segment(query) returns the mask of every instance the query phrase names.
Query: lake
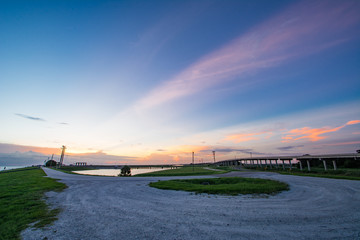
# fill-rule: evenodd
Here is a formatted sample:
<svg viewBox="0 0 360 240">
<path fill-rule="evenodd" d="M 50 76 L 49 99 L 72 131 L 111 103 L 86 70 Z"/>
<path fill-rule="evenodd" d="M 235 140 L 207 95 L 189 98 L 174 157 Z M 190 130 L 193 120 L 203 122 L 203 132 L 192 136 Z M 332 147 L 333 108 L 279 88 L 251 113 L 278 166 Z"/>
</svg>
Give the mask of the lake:
<svg viewBox="0 0 360 240">
<path fill-rule="evenodd" d="M 75 173 L 87 175 L 91 175 L 110 176 L 117 176 L 120 174 L 121 170 L 122 169 L 97 169 L 95 170 L 90 170 L 72 171 Z M 132 176 L 139 174 L 146 173 L 154 172 L 159 171 L 171 169 L 172 168 L 159 168 L 153 167 L 151 168 L 131 168 L 131 172 Z"/>
</svg>

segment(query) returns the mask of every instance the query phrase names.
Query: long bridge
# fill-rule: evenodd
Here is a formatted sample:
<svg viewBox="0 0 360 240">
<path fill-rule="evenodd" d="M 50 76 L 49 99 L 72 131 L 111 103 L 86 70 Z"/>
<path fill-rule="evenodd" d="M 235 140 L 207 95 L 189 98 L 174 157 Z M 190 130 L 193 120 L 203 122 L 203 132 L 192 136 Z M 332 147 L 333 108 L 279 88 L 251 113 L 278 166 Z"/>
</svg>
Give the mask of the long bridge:
<svg viewBox="0 0 360 240">
<path fill-rule="evenodd" d="M 266 156 L 258 157 L 242 158 L 234 159 L 219 161 L 214 164 L 224 166 L 234 166 L 257 167 L 267 167 L 271 169 L 273 168 L 278 168 L 282 167 L 285 171 L 285 168 L 292 168 L 295 163 L 299 163 L 300 170 L 303 170 L 303 164 L 301 163 L 306 161 L 307 168 L 309 172 L 311 169 L 310 162 L 315 161 L 322 161 L 325 170 L 327 170 L 327 163 L 331 162 L 334 170 L 338 170 L 337 169 L 336 161 L 340 160 L 360 160 L 360 153 L 355 154 L 338 154 L 316 155 L 309 155 L 309 154 L 298 156 Z"/>
</svg>

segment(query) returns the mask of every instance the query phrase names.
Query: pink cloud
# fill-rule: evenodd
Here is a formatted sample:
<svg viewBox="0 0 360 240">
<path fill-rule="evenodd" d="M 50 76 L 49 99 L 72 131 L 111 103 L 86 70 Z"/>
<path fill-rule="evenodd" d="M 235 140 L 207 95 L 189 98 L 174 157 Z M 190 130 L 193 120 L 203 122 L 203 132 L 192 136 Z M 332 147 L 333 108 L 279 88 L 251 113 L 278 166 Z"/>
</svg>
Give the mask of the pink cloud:
<svg viewBox="0 0 360 240">
<path fill-rule="evenodd" d="M 335 128 L 322 127 L 324 128 L 312 128 L 306 127 L 298 129 L 294 129 L 288 132 L 288 133 L 289 134 L 282 138 L 286 141 L 282 141 L 285 142 L 292 140 L 296 141 L 297 140 L 304 139 L 308 139 L 311 141 L 319 141 L 319 140 L 327 138 L 327 136 L 318 136 L 327 133 L 338 131 L 340 129 L 344 127 L 342 126 Z"/>
<path fill-rule="evenodd" d="M 358 31 L 352 32 L 348 30 L 359 24 L 360 16 L 360 5 L 358 1 L 303 1 L 292 6 L 283 12 L 246 33 L 219 49 L 205 56 L 171 79 L 163 83 L 137 102 L 136 106 L 138 110 L 149 108 L 175 99 L 196 93 L 210 87 L 244 76 L 251 72 L 275 66 L 298 57 L 314 53 L 348 41 L 357 35 Z"/>
<path fill-rule="evenodd" d="M 352 120 L 341 126 L 333 128 L 329 127 L 315 128 L 305 127 L 301 128 L 293 129 L 287 132 L 287 135 L 286 135 L 282 137 L 283 141 L 282 142 L 296 141 L 302 139 L 307 139 L 311 141 L 318 141 L 329 137 L 327 136 L 319 136 L 328 133 L 335 132 L 349 125 L 359 124 L 360 120 Z"/>
</svg>

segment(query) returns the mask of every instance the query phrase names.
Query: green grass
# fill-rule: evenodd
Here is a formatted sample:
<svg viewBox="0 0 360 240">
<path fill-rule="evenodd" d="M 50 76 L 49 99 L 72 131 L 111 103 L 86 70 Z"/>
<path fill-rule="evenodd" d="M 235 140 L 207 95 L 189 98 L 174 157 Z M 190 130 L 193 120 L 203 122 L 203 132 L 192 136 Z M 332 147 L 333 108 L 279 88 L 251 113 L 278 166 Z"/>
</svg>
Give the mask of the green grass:
<svg viewBox="0 0 360 240">
<path fill-rule="evenodd" d="M 263 171 L 267 171 L 276 172 L 281 174 L 292 175 L 302 176 L 315 177 L 330 178 L 337 179 L 358 180 L 360 180 L 360 169 L 356 168 L 341 168 L 337 170 L 328 170 L 326 171 L 322 168 L 317 168 L 313 167 L 312 166 L 311 171 L 307 171 L 307 168 L 300 172 L 300 169 L 295 168 L 283 170 L 281 169 L 271 169 L 257 168 L 254 170 Z"/>
<path fill-rule="evenodd" d="M 161 189 L 176 190 L 180 190 L 193 192 L 198 193 L 218 194 L 225 195 L 252 194 L 273 194 L 284 190 L 288 190 L 289 188 L 287 184 L 279 181 L 263 179 L 251 178 L 229 177 L 223 178 L 216 178 L 198 179 L 178 180 L 174 180 L 153 182 L 149 184 L 149 186 Z"/>
<path fill-rule="evenodd" d="M 57 182 L 53 179 L 49 178 L 44 178 L 45 174 L 40 168 L 26 168 L 21 170 L 2 173 L 0 175 L 0 239 L 20 239 L 20 232 L 28 227 L 32 223 L 36 222 L 34 226 L 37 227 L 42 227 L 52 222 L 56 219 L 56 215 L 59 213 L 59 209 L 50 210 L 43 199 L 44 197 L 44 193 L 48 191 L 60 191 L 66 188 L 65 184 Z"/>
<path fill-rule="evenodd" d="M 154 172 L 135 175 L 137 177 L 151 177 L 170 176 L 186 176 L 205 175 L 220 174 L 225 173 L 230 171 L 217 171 L 206 169 L 204 169 L 204 167 L 195 166 L 194 168 L 190 166 L 185 166 L 187 167 L 181 167 L 176 169 L 172 169 Z"/>
</svg>

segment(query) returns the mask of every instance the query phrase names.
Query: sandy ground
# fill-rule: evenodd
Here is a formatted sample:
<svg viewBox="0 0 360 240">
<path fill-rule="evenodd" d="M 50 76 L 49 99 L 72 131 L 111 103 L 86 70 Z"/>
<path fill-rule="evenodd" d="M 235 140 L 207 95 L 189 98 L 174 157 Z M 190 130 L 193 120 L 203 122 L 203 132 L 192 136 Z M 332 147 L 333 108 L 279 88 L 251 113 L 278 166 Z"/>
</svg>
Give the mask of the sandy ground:
<svg viewBox="0 0 360 240">
<path fill-rule="evenodd" d="M 360 239 L 360 181 L 341 180 L 281 175 L 275 173 L 255 172 L 233 172 L 224 175 L 268 178 L 287 182 L 291 189 L 276 195 L 267 197 L 250 195 L 230 196 L 219 196 L 203 194 L 199 195 L 180 191 L 164 190 L 148 187 L 148 182 L 172 178 L 168 177 L 138 177 L 124 178 L 87 176 L 67 174 L 49 169 L 44 169 L 49 177 L 56 178 L 67 184 L 69 188 L 60 193 L 51 192 L 47 194 L 49 203 L 62 208 L 59 218 L 53 225 L 41 230 L 28 228 L 22 234 L 23 239 L 73 239 L 179 239 L 315 239 Z"/>
</svg>

